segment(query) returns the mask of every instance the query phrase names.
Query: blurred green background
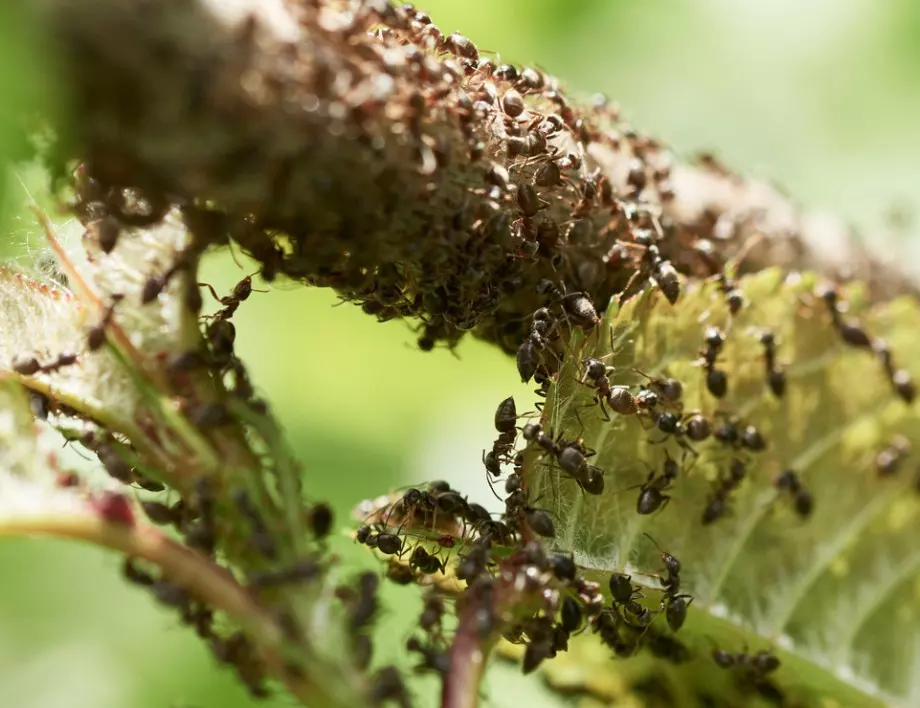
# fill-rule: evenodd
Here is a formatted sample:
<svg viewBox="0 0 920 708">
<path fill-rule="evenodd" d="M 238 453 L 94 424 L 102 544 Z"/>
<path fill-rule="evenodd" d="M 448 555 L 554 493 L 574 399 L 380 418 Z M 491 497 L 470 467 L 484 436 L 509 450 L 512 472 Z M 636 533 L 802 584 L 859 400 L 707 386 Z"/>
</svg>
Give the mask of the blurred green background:
<svg viewBox="0 0 920 708">
<path fill-rule="evenodd" d="M 712 148 L 732 167 L 777 181 L 805 205 L 827 209 L 860 226 L 865 239 L 911 246 L 912 216 L 920 200 L 920 6 L 911 0 L 811 0 L 807 4 L 790 0 L 644 0 L 432 0 L 424 5 L 445 32 L 460 31 L 509 62 L 538 64 L 580 92 L 602 91 L 621 103 L 626 118 L 670 143 L 679 154 Z M 516 385 L 514 362 L 469 339 L 453 355 L 442 349 L 426 355 L 413 348 L 415 337 L 406 323 L 380 325 L 326 293 L 282 286 L 269 294 L 255 294 L 236 314 L 240 353 L 288 431 L 290 442 L 304 463 L 310 490 L 335 502 L 343 522 L 357 490 L 374 494 L 421 479 L 445 478 L 485 500 L 487 496 L 479 451 L 492 441 L 491 416 L 499 399 L 528 391 Z M 168 615 L 118 579 L 118 561 L 112 556 L 79 546 L 33 541 L 0 543 L 4 582 L 0 586 L 0 705 L 21 708 L 203 708 L 252 704 L 228 674 L 216 668 L 204 648 Z M 10 127 L 18 111 L 57 90 L 36 80 L 43 55 L 7 10 L 0 10 L 0 150 L 11 155 Z M 388 588 L 390 637 L 377 648 L 402 645 L 412 595 Z M 542 688 L 506 676 L 489 694 L 493 706 L 521 705 Z M 246 273 L 220 255 L 208 261 L 205 279 L 224 292 Z M 33 229 L 16 223 L 8 228 L 7 254 L 18 257 L 41 244 Z M 435 705 L 431 683 L 418 685 L 419 706 Z M 351 543 L 343 538 L 340 551 L 351 554 Z M 263 705 L 290 705 L 284 698 Z"/>
</svg>

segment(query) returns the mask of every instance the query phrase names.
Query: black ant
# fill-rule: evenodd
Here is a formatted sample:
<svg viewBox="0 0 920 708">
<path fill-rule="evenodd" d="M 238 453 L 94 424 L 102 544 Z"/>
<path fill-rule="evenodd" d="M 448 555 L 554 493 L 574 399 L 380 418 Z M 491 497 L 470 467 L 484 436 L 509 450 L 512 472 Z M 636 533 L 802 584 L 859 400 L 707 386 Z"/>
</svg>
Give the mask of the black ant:
<svg viewBox="0 0 920 708">
<path fill-rule="evenodd" d="M 631 576 L 621 573 L 611 573 L 608 583 L 613 601 L 619 605 L 626 606 L 644 597 L 640 589 L 632 584 L 631 580 Z"/>
<path fill-rule="evenodd" d="M 538 374 L 542 358 L 541 352 L 546 350 L 551 337 L 556 331 L 558 323 L 547 308 L 541 307 L 533 313 L 530 332 L 517 351 L 516 360 L 517 367 L 523 383 L 528 382 Z M 541 376 L 541 381 L 546 379 L 546 376 Z"/>
<path fill-rule="evenodd" d="M 224 320 L 228 320 L 234 315 L 240 304 L 248 298 L 254 290 L 252 286 L 252 275 L 247 275 L 232 288 L 230 295 L 222 297 L 219 297 L 213 287 L 207 283 L 198 283 L 198 287 L 207 287 L 210 291 L 212 296 L 224 307 L 214 315 L 214 319 Z"/>
<path fill-rule="evenodd" d="M 890 382 L 898 396 L 908 404 L 912 403 L 916 396 L 916 389 L 910 374 L 906 369 L 896 369 L 890 349 L 886 341 L 878 338 L 873 342 L 873 350 L 880 361 Z"/>
<path fill-rule="evenodd" d="M 409 566 L 414 569 L 419 571 L 424 574 L 434 574 L 438 572 L 446 573 L 446 562 L 435 555 L 429 553 L 426 549 L 419 545 L 415 547 L 410 557 Z"/>
<path fill-rule="evenodd" d="M 443 675 L 447 673 L 450 664 L 448 652 L 432 644 L 425 644 L 418 637 L 412 636 L 406 641 L 406 649 L 411 652 L 419 654 L 422 662 L 414 667 L 415 673 L 421 673 L 431 671 Z"/>
<path fill-rule="evenodd" d="M 40 373 L 53 373 L 60 369 L 75 364 L 78 360 L 78 356 L 73 353 L 63 353 L 50 363 L 42 365 L 35 357 L 24 357 L 18 356 L 13 359 L 12 366 L 13 370 L 17 373 L 24 376 L 30 376 Z"/>
<path fill-rule="evenodd" d="M 87 335 L 87 346 L 90 351 L 95 351 L 102 347 L 107 338 L 106 331 L 112 319 L 116 305 L 125 297 L 121 294 L 117 294 L 112 296 L 112 301 L 105 310 L 99 323 L 90 329 Z"/>
<path fill-rule="evenodd" d="M 307 519 L 310 527 L 316 539 L 319 540 L 325 538 L 329 533 L 332 527 L 334 519 L 334 514 L 331 506 L 325 502 L 321 502 L 312 506 L 307 513 Z"/>
<path fill-rule="evenodd" d="M 537 286 L 537 294 L 545 294 L 549 293 L 561 301 L 563 312 L 567 319 L 573 321 L 576 326 L 586 332 L 591 331 L 600 321 L 596 308 L 586 292 L 577 292 L 567 293 L 549 279 L 542 279 Z"/>
<path fill-rule="evenodd" d="M 555 528 L 551 516 L 544 510 L 534 507 L 527 503 L 526 495 L 521 489 L 510 494 L 506 501 L 506 518 L 511 519 L 522 516 L 527 525 L 540 536 L 547 538 L 555 538 Z"/>
<path fill-rule="evenodd" d="M 683 385 L 679 380 L 668 377 L 658 377 L 647 374 L 638 369 L 634 370 L 649 381 L 648 388 L 658 396 L 659 403 L 666 406 L 680 407 L 683 390 Z"/>
<path fill-rule="evenodd" d="M 788 469 L 779 474 L 774 480 L 774 485 L 778 490 L 789 492 L 793 497 L 793 505 L 796 512 L 802 519 L 808 518 L 813 511 L 814 505 L 814 498 L 811 492 L 807 490 L 801 482 L 798 476 L 794 470 Z"/>
<path fill-rule="evenodd" d="M 664 493 L 671 486 L 679 471 L 677 463 L 669 458 L 665 465 L 665 471 L 660 475 L 656 475 L 655 469 L 651 469 L 645 483 L 638 485 L 641 489 L 636 503 L 637 513 L 641 515 L 648 515 L 665 508 L 670 501 L 671 497 Z"/>
<path fill-rule="evenodd" d="M 746 476 L 746 466 L 743 460 L 737 458 L 733 458 L 727 475 L 723 475 L 715 482 L 714 489 L 708 501 L 702 517 L 702 525 L 710 525 L 729 513 L 729 507 L 730 495 L 740 484 Z"/>
<path fill-rule="evenodd" d="M 250 574 L 248 578 L 248 583 L 250 587 L 262 589 L 283 585 L 308 582 L 317 578 L 322 574 L 322 566 L 316 562 L 308 559 L 300 561 L 287 568 L 276 570 L 262 571 Z"/>
<path fill-rule="evenodd" d="M 669 260 L 662 257 L 655 237 L 651 231 L 644 229 L 635 229 L 634 234 L 634 244 L 618 242 L 614 247 L 635 247 L 644 248 L 639 267 L 635 274 L 631 277 L 623 291 L 621 302 L 627 296 L 635 279 L 645 274 L 655 282 L 670 304 L 674 305 L 680 296 L 681 290 L 679 277 L 676 270 Z M 657 220 L 653 219 L 657 232 L 661 233 Z M 608 257 L 614 253 L 612 248 Z"/>
<path fill-rule="evenodd" d="M 664 412 L 653 410 L 649 414 L 657 429 L 667 436 L 672 436 L 677 443 L 686 453 L 688 452 L 696 458 L 699 454 L 684 438 L 689 436 L 686 421 L 677 414 L 670 412 Z M 700 414 L 693 414 L 687 417 L 687 421 L 691 420 L 695 421 L 693 432 L 696 437 L 706 434 L 706 425 L 699 422 Z M 655 443 L 664 442 L 665 438 Z"/>
<path fill-rule="evenodd" d="M 773 333 L 765 330 L 760 335 L 760 342 L 764 348 L 764 359 L 766 371 L 767 381 L 769 387 L 774 396 L 781 398 L 785 392 L 786 384 L 786 376 L 784 371 L 777 365 L 776 358 L 776 341 Z"/>
<path fill-rule="evenodd" d="M 561 435 L 555 440 L 545 432 L 540 424 L 526 424 L 522 431 L 524 439 L 531 443 L 535 444 L 553 455 L 564 472 L 576 480 L 579 486 L 587 493 L 597 495 L 602 493 L 605 485 L 602 469 L 589 464 L 586 460 L 595 455 L 595 451 L 584 448 L 580 441 L 564 441 Z"/>
<path fill-rule="evenodd" d="M 501 463 L 507 461 L 512 452 L 516 437 L 516 427 L 517 415 L 515 403 L 513 397 L 508 397 L 499 404 L 494 417 L 494 424 L 499 436 L 493 444 L 493 448 L 489 453 L 483 452 L 483 463 L 488 473 L 494 477 L 501 476 Z"/>
<path fill-rule="evenodd" d="M 642 389 L 634 396 L 627 386 L 613 386 L 609 396 L 606 400 L 607 405 L 615 412 L 621 415 L 637 415 L 641 412 L 646 413 L 650 412 L 658 406 L 658 395 L 653 391 L 646 389 Z"/>
<path fill-rule="evenodd" d="M 710 393 L 717 398 L 722 398 L 726 395 L 728 388 L 727 376 L 724 371 L 716 368 L 716 363 L 725 343 L 724 333 L 716 327 L 708 327 L 705 332 L 706 349 L 700 351 L 700 361 L 706 372 L 706 385 Z"/>
<path fill-rule="evenodd" d="M 909 452 L 911 447 L 909 440 L 901 435 L 896 435 L 891 442 L 876 455 L 875 462 L 876 471 L 880 477 L 885 477 L 894 475 L 898 470 L 903 460 Z"/>
<path fill-rule="evenodd" d="M 716 427 L 712 433 L 715 438 L 724 445 L 736 449 L 745 449 L 751 452 L 761 452 L 767 448 L 767 441 L 759 430 L 754 426 L 749 424 L 742 427 L 741 420 L 733 415 L 725 419 L 723 423 Z"/>
<path fill-rule="evenodd" d="M 667 579 L 662 579 L 661 583 L 663 587 L 672 589 L 676 592 L 680 584 L 680 575 L 682 567 L 679 559 L 667 552 L 662 550 L 658 543 L 646 532 L 642 533 L 656 546 L 663 564 L 668 575 Z"/>
<path fill-rule="evenodd" d="M 579 382 L 589 384 L 596 392 L 594 398 L 595 403 L 599 404 L 605 420 L 610 420 L 604 404 L 610 398 L 612 390 L 609 375 L 614 371 L 614 367 L 607 366 L 602 360 L 593 358 L 587 358 L 582 363 L 584 367 L 584 373 Z"/>
</svg>

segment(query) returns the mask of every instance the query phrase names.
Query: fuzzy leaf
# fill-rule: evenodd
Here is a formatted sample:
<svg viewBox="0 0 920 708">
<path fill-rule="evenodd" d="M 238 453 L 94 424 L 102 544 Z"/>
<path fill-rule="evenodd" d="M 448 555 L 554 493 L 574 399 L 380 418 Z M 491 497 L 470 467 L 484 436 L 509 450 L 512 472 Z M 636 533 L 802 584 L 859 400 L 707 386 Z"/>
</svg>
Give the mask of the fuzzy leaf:
<svg viewBox="0 0 920 708">
<path fill-rule="evenodd" d="M 920 445 L 918 411 L 896 395 L 879 359 L 870 350 L 844 345 L 824 302 L 814 295 L 816 283 L 812 274 L 783 277 L 774 269 L 741 280 L 748 304 L 733 318 L 717 285 L 710 283 L 688 286 L 676 306 L 671 307 L 657 290 L 647 290 L 618 308 L 612 306 L 596 334 L 574 337 L 556 385 L 545 407 L 547 428 L 570 439 L 579 437 L 598 454 L 589 460 L 605 471 L 606 491 L 600 496 L 588 496 L 546 459 L 532 458 L 527 481 L 533 495 L 557 514 L 558 546 L 574 550 L 580 564 L 601 574 L 624 570 L 649 587 L 656 609 L 663 566 L 651 537 L 683 564 L 681 591 L 694 595 L 688 621 L 677 637 L 691 644 L 697 658 L 681 680 L 701 691 L 707 673 L 719 672 L 709 656 L 714 644 L 731 651 L 773 648 L 784 662 L 775 679 L 789 697 L 798 700 L 834 699 L 846 705 L 915 705 L 920 696 L 918 588 L 920 584 L 920 557 L 916 550 L 920 521 L 916 465 L 908 458 L 893 475 L 879 474 L 875 456 L 899 434 Z M 593 353 L 615 368 L 611 382 L 636 388 L 646 380 L 633 369 L 682 380 L 684 412 L 701 411 L 716 425 L 732 414 L 757 427 L 769 443 L 765 452 L 732 451 L 714 438 L 692 445 L 699 455 L 696 460 L 645 419 L 611 413 L 612 421 L 604 421 L 589 386 L 581 384 L 582 360 Z M 855 285 L 840 292 L 849 309 L 841 319 L 858 321 L 873 338 L 885 337 L 898 366 L 920 375 L 920 362 L 913 344 L 918 304 L 907 298 L 869 307 Z M 728 373 L 728 394 L 719 401 L 706 391 L 704 370 L 697 364 L 707 324 L 723 329 L 727 340 L 717 365 Z M 660 475 L 667 453 L 683 466 L 673 486 L 665 491 L 671 502 L 656 514 L 638 515 L 637 497 L 651 470 Z M 702 524 L 703 512 L 734 457 L 746 462 L 747 477 L 730 496 L 729 513 L 711 525 Z M 768 389 L 759 332 L 766 327 L 775 333 L 787 380 L 786 394 L 778 399 Z M 774 486 L 778 473 L 792 468 L 815 499 L 813 514 L 804 518 L 795 512 L 792 494 Z"/>
</svg>

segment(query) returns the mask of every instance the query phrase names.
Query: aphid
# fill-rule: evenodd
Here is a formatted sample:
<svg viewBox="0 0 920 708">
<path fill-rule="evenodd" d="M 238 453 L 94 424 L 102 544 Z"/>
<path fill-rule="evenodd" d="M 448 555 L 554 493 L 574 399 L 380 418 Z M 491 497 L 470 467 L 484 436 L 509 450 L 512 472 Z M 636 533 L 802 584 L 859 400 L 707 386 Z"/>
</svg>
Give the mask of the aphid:
<svg viewBox="0 0 920 708">
<path fill-rule="evenodd" d="M 98 496 L 92 499 L 92 505 L 104 520 L 114 524 L 126 526 L 133 526 L 135 522 L 133 510 L 126 496 L 117 492 L 109 491 L 104 491 Z"/>
</svg>

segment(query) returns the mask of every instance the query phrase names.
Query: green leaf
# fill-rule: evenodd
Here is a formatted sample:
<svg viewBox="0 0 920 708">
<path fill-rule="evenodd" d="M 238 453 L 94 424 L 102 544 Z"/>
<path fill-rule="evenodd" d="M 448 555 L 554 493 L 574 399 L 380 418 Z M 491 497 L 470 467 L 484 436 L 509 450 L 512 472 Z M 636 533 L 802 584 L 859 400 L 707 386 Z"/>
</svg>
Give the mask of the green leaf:
<svg viewBox="0 0 920 708">
<path fill-rule="evenodd" d="M 916 465 L 909 458 L 890 476 L 876 471 L 875 456 L 898 435 L 920 444 L 917 410 L 898 397 L 878 357 L 869 349 L 844 345 L 824 302 L 815 295 L 816 277 L 809 274 L 787 276 L 770 269 L 740 281 L 748 304 L 733 318 L 716 283 L 690 284 L 674 307 L 656 289 L 647 289 L 618 308 L 613 305 L 595 333 L 574 336 L 545 409 L 545 427 L 598 451 L 589 461 L 604 469 L 606 489 L 602 496 L 587 496 L 547 458 L 531 460 L 527 480 L 533 495 L 556 514 L 560 549 L 573 549 L 581 566 L 595 571 L 601 582 L 609 571 L 626 571 L 646 587 L 652 608 L 658 609 L 664 571 L 658 550 L 646 533 L 683 563 L 681 591 L 694 595 L 687 623 L 676 636 L 690 646 L 695 658 L 679 671 L 685 690 L 729 695 L 739 687 L 709 656 L 715 646 L 734 652 L 772 649 L 783 663 L 771 677 L 789 698 L 811 705 L 822 698 L 844 705 L 916 705 L 920 695 L 918 594 L 920 590 L 920 498 Z M 684 412 L 700 411 L 716 425 L 732 414 L 757 427 L 769 443 L 764 453 L 731 450 L 713 438 L 692 445 L 699 457 L 688 454 L 644 417 L 612 415 L 604 421 L 590 386 L 581 383 L 583 358 L 594 354 L 615 368 L 611 383 L 631 386 L 633 393 L 646 380 L 633 369 L 682 381 Z M 897 366 L 920 375 L 914 330 L 919 314 L 916 302 L 906 298 L 870 307 L 858 285 L 839 289 L 848 309 L 841 319 L 858 321 L 874 340 L 886 338 Z M 722 328 L 727 340 L 717 365 L 728 373 L 728 394 L 719 401 L 706 390 L 704 369 L 697 364 L 708 324 Z M 667 455 L 683 464 L 678 478 L 666 492 L 671 501 L 654 515 L 637 514 L 637 497 L 651 470 L 660 475 Z M 747 464 L 747 476 L 730 497 L 730 514 L 707 526 L 701 519 L 717 481 L 736 456 Z M 769 392 L 759 334 L 765 327 L 775 333 L 788 384 L 781 399 Z M 793 469 L 816 500 L 813 513 L 804 519 L 795 512 L 792 494 L 774 486 L 778 473 Z"/>
</svg>

